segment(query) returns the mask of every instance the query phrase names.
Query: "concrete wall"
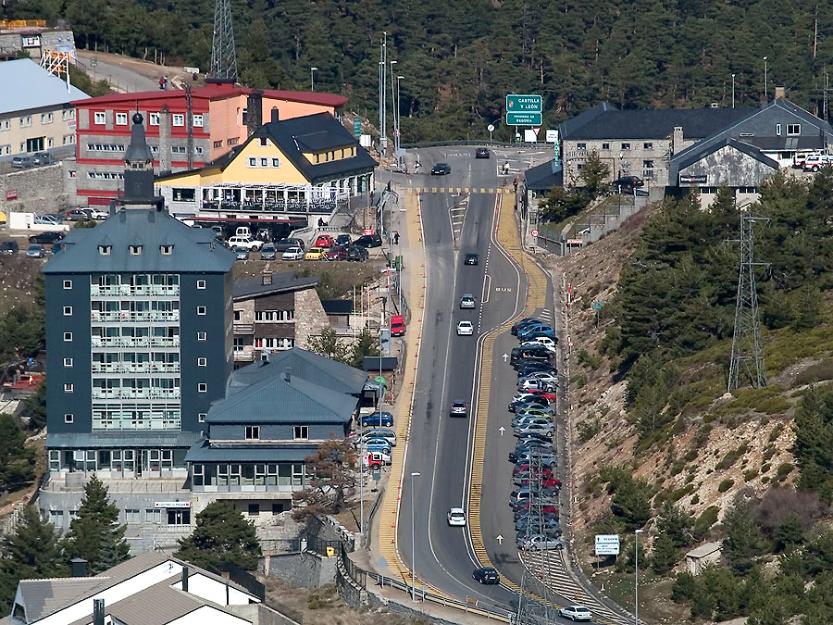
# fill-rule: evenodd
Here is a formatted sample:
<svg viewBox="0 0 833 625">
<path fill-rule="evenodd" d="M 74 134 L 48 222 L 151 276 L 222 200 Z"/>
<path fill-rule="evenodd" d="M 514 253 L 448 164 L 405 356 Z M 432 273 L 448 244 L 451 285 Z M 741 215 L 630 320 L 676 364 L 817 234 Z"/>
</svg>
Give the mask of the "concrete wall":
<svg viewBox="0 0 833 625">
<path fill-rule="evenodd" d="M 328 558 L 309 552 L 300 553 L 281 554 L 268 556 L 261 561 L 260 570 L 264 575 L 280 579 L 296 587 L 313 588 L 334 582 L 336 570 L 336 557 Z"/>
<path fill-rule="evenodd" d="M 705 182 L 692 185 L 679 185 L 682 186 L 699 186 L 718 187 L 722 186 L 739 187 L 759 187 L 765 178 L 774 173 L 775 169 L 730 146 L 726 146 L 708 155 L 680 171 L 680 176 L 706 176 Z"/>
<path fill-rule="evenodd" d="M 45 212 L 53 212 L 70 205 L 70 197 L 65 186 L 66 175 L 62 163 L 45 166 L 15 171 L 0 175 L 0 209 L 7 213 L 14 211 Z M 6 199 L 10 194 L 16 195 L 16 199 Z"/>
<path fill-rule="evenodd" d="M 310 337 L 320 335 L 323 329 L 329 326 L 329 322 L 317 292 L 314 288 L 311 288 L 296 292 L 295 307 L 296 311 L 295 320 L 295 346 L 308 350 Z"/>
</svg>

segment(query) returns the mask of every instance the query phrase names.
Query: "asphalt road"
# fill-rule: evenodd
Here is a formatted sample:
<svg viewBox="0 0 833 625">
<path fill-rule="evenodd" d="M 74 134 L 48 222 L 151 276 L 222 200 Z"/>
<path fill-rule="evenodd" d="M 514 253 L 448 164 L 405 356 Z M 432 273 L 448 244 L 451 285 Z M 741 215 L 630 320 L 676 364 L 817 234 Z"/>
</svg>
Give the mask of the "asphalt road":
<svg viewBox="0 0 833 625">
<path fill-rule="evenodd" d="M 446 517 L 449 507 L 466 506 L 474 420 L 448 417 L 450 402 L 463 398 L 473 410 L 478 381 L 480 336 L 518 314 L 525 303 L 526 277 L 493 241 L 496 194 L 490 193 L 455 194 L 430 192 L 420 195 L 426 253 L 428 289 L 411 429 L 403 480 L 398 541 L 401 556 L 422 582 L 458 599 L 509 612 L 517 607 L 517 594 L 505 586 L 481 586 L 470 577 L 477 563 L 466 528 L 449 528 Z M 506 404 L 513 391 L 514 373 L 500 357 L 516 343 L 511 335 L 498 336 L 494 351 L 496 360 L 492 383 L 492 404 L 486 453 L 481 519 L 487 552 L 503 574 L 519 584 L 525 571 L 514 547 L 514 527 L 508 501 L 511 485 L 511 467 L 506 458 L 514 444 Z M 449 162 L 453 172 L 446 177 L 411 176 L 414 187 L 493 188 L 503 183 L 496 170 L 499 159 L 474 160 L 472 148 L 454 148 L 444 152 L 437 148 L 419 151 L 423 171 L 428 172 L 434 162 Z M 475 323 L 475 336 L 457 337 L 455 324 L 463 318 Z M 466 292 L 477 297 L 478 310 L 459 310 L 459 299 Z M 463 255 L 469 251 L 480 254 L 479 266 L 463 266 Z M 545 589 L 527 578 L 527 588 L 540 595 Z M 497 431 L 496 420 L 508 427 L 503 436 Z M 412 553 L 412 518 L 416 551 Z M 495 539 L 500 534 L 507 539 L 501 542 Z"/>
</svg>

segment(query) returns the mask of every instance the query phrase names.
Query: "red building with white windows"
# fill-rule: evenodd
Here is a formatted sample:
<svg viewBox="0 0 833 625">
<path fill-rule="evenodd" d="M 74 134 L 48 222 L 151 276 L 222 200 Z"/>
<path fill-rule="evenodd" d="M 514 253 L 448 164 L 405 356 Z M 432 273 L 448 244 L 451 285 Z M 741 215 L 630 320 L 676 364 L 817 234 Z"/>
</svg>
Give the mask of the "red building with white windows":
<svg viewBox="0 0 833 625">
<path fill-rule="evenodd" d="M 327 112 L 337 117 L 348 98 L 331 93 L 273 90 L 258 90 L 227 84 L 212 84 L 191 89 L 191 124 L 188 123 L 188 98 L 185 90 L 164 90 L 108 95 L 72 102 L 76 109 L 76 169 L 70 174 L 76 177 L 78 205 L 108 205 L 119 193 L 122 188 L 125 149 L 129 142 L 131 118 L 134 112 L 139 111 L 145 120 L 147 142 L 154 156 L 153 166 L 157 173 L 199 168 L 246 140 L 250 128 L 269 122 L 275 109 L 280 120 Z"/>
</svg>

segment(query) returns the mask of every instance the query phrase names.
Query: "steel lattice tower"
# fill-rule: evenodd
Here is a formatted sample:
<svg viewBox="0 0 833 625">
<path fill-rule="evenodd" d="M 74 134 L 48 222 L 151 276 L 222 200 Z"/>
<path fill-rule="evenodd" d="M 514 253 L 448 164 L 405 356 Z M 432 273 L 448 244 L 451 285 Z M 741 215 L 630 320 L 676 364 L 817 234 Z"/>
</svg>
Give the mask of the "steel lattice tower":
<svg viewBox="0 0 833 625">
<path fill-rule="evenodd" d="M 731 359 L 728 382 L 728 391 L 738 388 L 741 375 L 748 378 L 752 385 L 758 389 L 767 385 L 760 325 L 755 275 L 755 268 L 767 263 L 756 263 L 754 259 L 754 234 L 753 227 L 756 222 L 767 222 L 767 218 L 756 217 L 742 211 L 740 221 L 740 257 L 735 320 Z"/>
<path fill-rule="evenodd" d="M 213 41 L 211 65 L 209 81 L 214 82 L 228 82 L 235 83 L 237 79 L 237 72 L 236 53 L 232 21 L 231 4 L 230 0 L 215 0 L 215 8 L 213 32 Z"/>
</svg>

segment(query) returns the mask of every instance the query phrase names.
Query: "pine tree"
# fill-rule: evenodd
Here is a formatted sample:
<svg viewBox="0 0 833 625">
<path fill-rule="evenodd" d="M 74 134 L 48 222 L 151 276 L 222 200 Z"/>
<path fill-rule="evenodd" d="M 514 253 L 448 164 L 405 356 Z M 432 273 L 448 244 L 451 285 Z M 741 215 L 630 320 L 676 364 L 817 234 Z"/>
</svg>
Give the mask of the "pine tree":
<svg viewBox="0 0 833 625">
<path fill-rule="evenodd" d="M 680 552 L 675 545 L 671 537 L 666 533 L 660 533 L 654 542 L 651 558 L 651 566 L 656 573 L 662 575 L 668 573 L 680 559 Z"/>
<path fill-rule="evenodd" d="M 196 565 L 216 570 L 227 570 L 231 564 L 249 570 L 255 570 L 262 551 L 252 523 L 246 520 L 229 502 L 219 500 L 211 503 L 196 516 L 196 526 L 191 535 L 180 540 L 176 556 Z"/>
<path fill-rule="evenodd" d="M 129 558 L 129 547 L 124 538 L 126 526 L 118 524 L 118 508 L 110 501 L 107 487 L 94 475 L 89 479 L 84 488 L 85 493 L 76 517 L 72 520 L 66 542 L 65 549 L 70 558 L 79 557 L 87 560 L 90 572 L 96 574 Z"/>
<path fill-rule="evenodd" d="M 727 535 L 723 545 L 723 553 L 727 558 L 731 568 L 735 573 L 744 574 L 751 570 L 757 557 L 762 554 L 764 542 L 751 502 L 739 494 L 733 504 L 727 511 L 724 517 L 723 524 Z"/>
</svg>

